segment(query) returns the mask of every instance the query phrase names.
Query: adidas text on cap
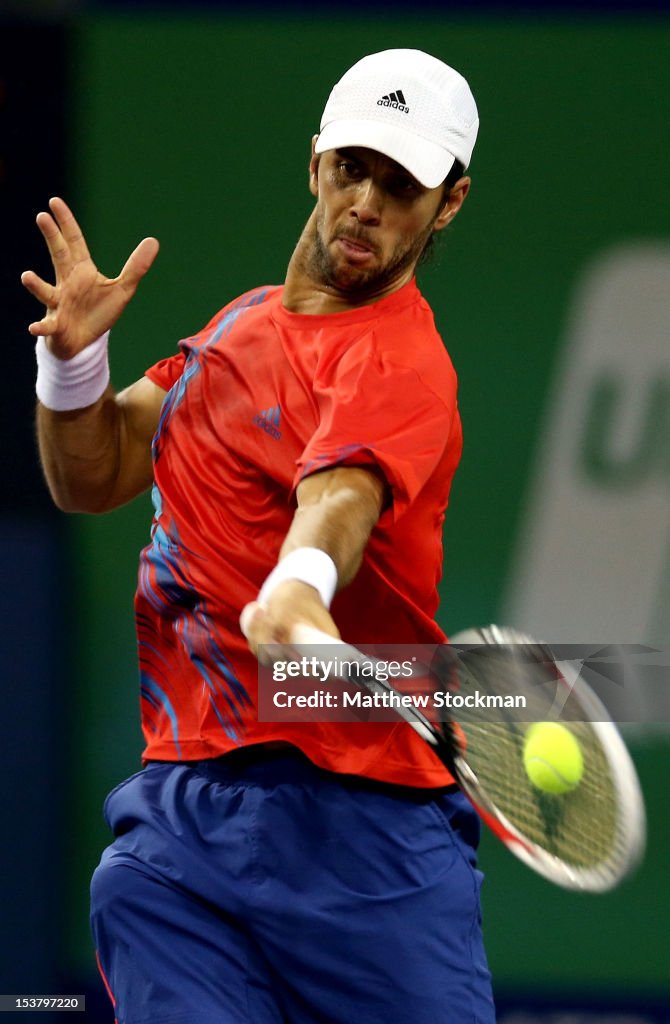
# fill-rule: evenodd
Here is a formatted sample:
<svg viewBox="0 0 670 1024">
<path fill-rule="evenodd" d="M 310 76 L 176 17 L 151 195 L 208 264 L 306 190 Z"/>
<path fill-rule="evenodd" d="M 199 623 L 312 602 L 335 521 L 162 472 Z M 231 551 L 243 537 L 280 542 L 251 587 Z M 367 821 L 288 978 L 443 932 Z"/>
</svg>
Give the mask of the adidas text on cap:
<svg viewBox="0 0 670 1024">
<path fill-rule="evenodd" d="M 477 107 L 467 82 L 458 72 L 429 54 L 414 49 L 393 49 L 365 56 L 348 70 L 332 90 L 323 113 L 315 150 L 318 155 L 328 150 L 359 146 L 375 150 L 398 162 L 427 188 L 435 188 L 443 182 L 457 158 L 467 168 L 475 145 L 479 123 Z"/>
</svg>

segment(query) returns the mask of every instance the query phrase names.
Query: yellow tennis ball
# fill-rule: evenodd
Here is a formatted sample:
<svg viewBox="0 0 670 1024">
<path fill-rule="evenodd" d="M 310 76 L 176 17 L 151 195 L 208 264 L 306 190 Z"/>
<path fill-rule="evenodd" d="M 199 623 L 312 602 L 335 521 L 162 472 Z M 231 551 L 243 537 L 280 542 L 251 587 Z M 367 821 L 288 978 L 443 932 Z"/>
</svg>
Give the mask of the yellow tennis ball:
<svg viewBox="0 0 670 1024">
<path fill-rule="evenodd" d="M 558 794 L 569 792 L 578 786 L 582 778 L 584 766 L 582 751 L 577 740 L 571 731 L 562 724 L 549 722 L 534 723 L 528 731 L 524 743 L 523 759 L 526 772 L 534 786 L 545 793 Z"/>
</svg>

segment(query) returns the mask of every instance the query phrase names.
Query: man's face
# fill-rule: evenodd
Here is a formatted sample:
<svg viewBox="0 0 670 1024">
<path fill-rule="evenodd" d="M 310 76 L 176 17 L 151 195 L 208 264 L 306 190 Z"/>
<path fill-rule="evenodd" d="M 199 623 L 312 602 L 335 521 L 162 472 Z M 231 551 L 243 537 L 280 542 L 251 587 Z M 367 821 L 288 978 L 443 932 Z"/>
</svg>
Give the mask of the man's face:
<svg viewBox="0 0 670 1024">
<path fill-rule="evenodd" d="M 469 183 L 457 189 L 457 199 L 447 202 L 442 185 L 433 189 L 426 189 L 406 170 L 390 158 L 370 149 L 356 147 L 326 152 L 319 157 L 313 156 L 310 168 L 310 188 L 318 200 L 315 215 L 315 231 L 309 265 L 310 275 L 322 283 L 352 297 L 368 298 L 393 290 L 411 277 L 416 263 L 432 232 L 445 226 L 452 218 L 464 199 Z"/>
</svg>

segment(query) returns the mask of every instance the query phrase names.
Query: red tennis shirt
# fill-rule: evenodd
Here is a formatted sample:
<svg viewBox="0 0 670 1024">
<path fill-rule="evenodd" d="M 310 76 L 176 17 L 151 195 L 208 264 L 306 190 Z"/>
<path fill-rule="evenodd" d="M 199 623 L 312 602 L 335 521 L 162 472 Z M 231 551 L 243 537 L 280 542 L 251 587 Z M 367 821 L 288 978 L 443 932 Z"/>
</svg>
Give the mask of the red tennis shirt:
<svg viewBox="0 0 670 1024">
<path fill-rule="evenodd" d="M 301 477 L 337 465 L 373 466 L 386 477 L 392 499 L 372 533 L 358 577 L 336 596 L 331 610 L 344 638 L 353 643 L 436 643 L 445 637 L 434 621 L 442 562 L 442 529 L 451 483 L 461 453 L 461 428 L 456 399 L 456 376 L 426 302 L 413 281 L 376 303 L 350 311 L 318 316 L 292 313 L 282 306 L 282 287 L 258 288 L 224 307 L 200 333 L 181 342 L 179 353 L 149 368 L 146 376 L 167 392 L 153 444 L 155 513 L 150 543 L 141 553 L 136 604 L 145 760 L 192 760 L 216 757 L 242 745 L 279 741 L 291 742 L 322 768 L 413 786 L 444 786 L 451 778 L 422 740 L 405 723 L 261 722 L 257 720 L 258 665 L 240 633 L 240 609 L 255 596 L 275 562 L 295 511 L 294 490 Z"/>
</svg>

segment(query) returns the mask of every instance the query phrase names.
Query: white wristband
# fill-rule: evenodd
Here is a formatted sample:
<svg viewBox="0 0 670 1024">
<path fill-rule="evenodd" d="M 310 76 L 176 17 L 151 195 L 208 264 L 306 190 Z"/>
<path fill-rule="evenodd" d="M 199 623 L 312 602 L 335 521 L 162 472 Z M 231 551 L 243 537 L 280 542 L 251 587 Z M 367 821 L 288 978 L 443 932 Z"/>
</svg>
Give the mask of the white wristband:
<svg viewBox="0 0 670 1024">
<path fill-rule="evenodd" d="M 69 360 L 61 360 L 47 349 L 44 337 L 38 337 L 36 348 L 37 368 L 36 395 L 43 406 L 54 411 L 70 411 L 85 408 L 95 403 L 106 390 L 110 377 L 107 351 L 109 335 L 108 331 Z"/>
<path fill-rule="evenodd" d="M 310 547 L 302 547 L 292 551 L 279 562 L 266 579 L 259 594 L 258 601 L 262 604 L 266 603 L 270 595 L 279 584 L 287 580 L 298 580 L 316 588 L 325 607 L 329 608 L 337 587 L 338 578 L 336 566 L 332 558 L 321 549 Z"/>
</svg>

